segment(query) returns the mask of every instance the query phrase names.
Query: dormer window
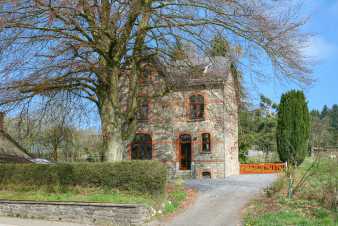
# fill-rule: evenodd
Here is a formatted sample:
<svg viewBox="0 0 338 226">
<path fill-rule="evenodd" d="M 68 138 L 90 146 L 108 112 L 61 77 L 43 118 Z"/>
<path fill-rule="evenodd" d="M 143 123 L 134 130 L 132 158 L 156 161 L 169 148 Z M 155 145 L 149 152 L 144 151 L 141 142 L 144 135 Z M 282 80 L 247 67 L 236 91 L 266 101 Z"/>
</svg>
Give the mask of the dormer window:
<svg viewBox="0 0 338 226">
<path fill-rule="evenodd" d="M 149 117 L 149 106 L 148 99 L 146 98 L 141 98 L 139 103 L 139 107 L 137 113 L 137 120 L 140 121 L 148 121 Z"/>
<path fill-rule="evenodd" d="M 190 119 L 193 120 L 204 120 L 204 97 L 201 95 L 194 95 L 189 98 L 190 103 Z"/>
</svg>

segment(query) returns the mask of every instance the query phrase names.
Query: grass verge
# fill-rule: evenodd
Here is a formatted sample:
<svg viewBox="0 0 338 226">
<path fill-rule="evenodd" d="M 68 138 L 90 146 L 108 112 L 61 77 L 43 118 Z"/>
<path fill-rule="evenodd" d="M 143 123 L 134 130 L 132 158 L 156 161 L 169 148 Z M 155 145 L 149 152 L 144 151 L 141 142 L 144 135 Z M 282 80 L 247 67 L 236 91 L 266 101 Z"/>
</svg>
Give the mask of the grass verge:
<svg viewBox="0 0 338 226">
<path fill-rule="evenodd" d="M 133 193 L 122 192 L 116 191 L 107 191 L 95 189 L 87 188 L 81 188 L 77 189 L 75 188 L 71 190 L 63 193 L 50 193 L 43 190 L 39 191 L 16 191 L 0 190 L 0 199 L 7 200 L 37 201 L 62 202 L 96 202 L 103 203 L 126 204 L 145 204 L 150 206 L 154 206 L 163 198 L 159 197 L 155 198 L 149 195 Z"/>
<path fill-rule="evenodd" d="M 168 214 L 174 213 L 181 205 L 187 198 L 187 192 L 184 187 L 180 182 L 175 182 L 177 183 L 168 185 L 167 190 L 167 194 L 168 194 L 166 202 L 164 204 L 163 212 L 165 215 Z"/>
<path fill-rule="evenodd" d="M 244 226 L 338 226 L 337 202 L 338 165 L 336 160 L 327 159 L 321 159 L 317 167 L 314 168 L 313 171 L 299 191 L 294 195 L 293 199 L 287 199 L 287 183 L 285 177 L 281 176 L 270 188 L 266 189 L 266 195 L 255 200 L 245 209 Z M 299 179 L 303 174 L 311 165 L 313 159 L 307 159 L 296 172 Z"/>
<path fill-rule="evenodd" d="M 116 190 L 106 190 L 95 188 L 74 187 L 64 192 L 48 192 L 44 189 L 33 191 L 23 189 L 18 187 L 9 189 L 4 189 L 0 190 L 0 200 L 25 201 L 36 201 L 59 202 L 92 202 L 103 203 L 126 204 L 143 204 L 153 209 L 153 215 L 166 215 L 174 213 L 182 204 L 187 198 L 187 192 L 181 181 L 167 184 L 166 193 L 160 196 L 154 196 L 144 193 L 144 194 L 128 192 L 123 192 Z"/>
</svg>

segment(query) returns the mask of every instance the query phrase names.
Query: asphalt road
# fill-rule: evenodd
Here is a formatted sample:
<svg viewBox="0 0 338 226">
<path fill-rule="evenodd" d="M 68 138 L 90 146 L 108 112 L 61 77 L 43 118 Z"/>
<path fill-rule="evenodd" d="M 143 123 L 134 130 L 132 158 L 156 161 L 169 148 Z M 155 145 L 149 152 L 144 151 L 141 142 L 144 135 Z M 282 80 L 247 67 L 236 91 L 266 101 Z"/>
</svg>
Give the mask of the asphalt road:
<svg viewBox="0 0 338 226">
<path fill-rule="evenodd" d="M 162 225 L 160 226 L 236 226 L 241 225 L 241 221 L 240 217 L 241 211 L 245 205 L 261 191 L 276 180 L 277 176 L 273 174 L 267 174 L 263 175 L 244 175 L 228 177 L 228 178 L 220 180 L 189 180 L 185 183 L 190 187 L 198 189 L 200 194 L 193 206 L 189 208 L 182 213 L 175 217 L 169 222 L 152 222 L 151 225 L 154 226 Z"/>
</svg>

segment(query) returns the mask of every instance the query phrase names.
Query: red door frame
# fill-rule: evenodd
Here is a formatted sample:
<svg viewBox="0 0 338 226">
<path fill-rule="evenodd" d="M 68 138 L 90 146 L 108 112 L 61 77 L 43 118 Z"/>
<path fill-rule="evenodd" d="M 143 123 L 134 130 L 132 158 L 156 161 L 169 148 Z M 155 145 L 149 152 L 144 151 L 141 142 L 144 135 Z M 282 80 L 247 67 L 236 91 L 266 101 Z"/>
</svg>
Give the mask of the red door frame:
<svg viewBox="0 0 338 226">
<path fill-rule="evenodd" d="M 190 156 L 191 154 L 190 159 L 191 159 L 190 164 L 190 170 L 191 170 L 191 166 L 193 159 L 193 139 L 191 134 L 189 133 L 179 133 L 178 140 L 178 153 L 177 157 L 178 155 L 179 170 L 189 170 L 189 169 L 185 169 L 181 168 L 181 163 L 182 151 L 181 146 L 182 148 L 181 141 L 180 137 L 183 135 L 189 135 L 190 137 L 191 142 L 190 143 Z"/>
</svg>

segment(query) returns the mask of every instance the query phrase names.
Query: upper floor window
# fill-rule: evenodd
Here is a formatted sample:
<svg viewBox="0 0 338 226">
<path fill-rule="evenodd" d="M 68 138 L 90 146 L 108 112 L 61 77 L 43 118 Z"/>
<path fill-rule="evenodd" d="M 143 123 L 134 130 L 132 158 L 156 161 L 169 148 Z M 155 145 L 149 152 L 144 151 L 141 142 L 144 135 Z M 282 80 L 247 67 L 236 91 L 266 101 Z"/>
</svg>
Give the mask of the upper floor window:
<svg viewBox="0 0 338 226">
<path fill-rule="evenodd" d="M 194 95 L 189 98 L 190 103 L 190 118 L 193 120 L 203 120 L 204 118 L 204 97 L 201 95 Z"/>
<path fill-rule="evenodd" d="M 146 68 L 142 71 L 141 78 L 141 82 L 144 83 L 149 83 L 151 80 L 152 71 L 148 68 Z"/>
<path fill-rule="evenodd" d="M 211 143 L 210 134 L 208 133 L 203 133 L 202 136 L 202 152 L 207 152 L 205 153 L 211 152 Z"/>
<path fill-rule="evenodd" d="M 137 114 L 137 120 L 140 121 L 148 121 L 149 115 L 149 106 L 148 99 L 146 98 L 141 98 L 140 100 L 138 109 Z"/>
</svg>

